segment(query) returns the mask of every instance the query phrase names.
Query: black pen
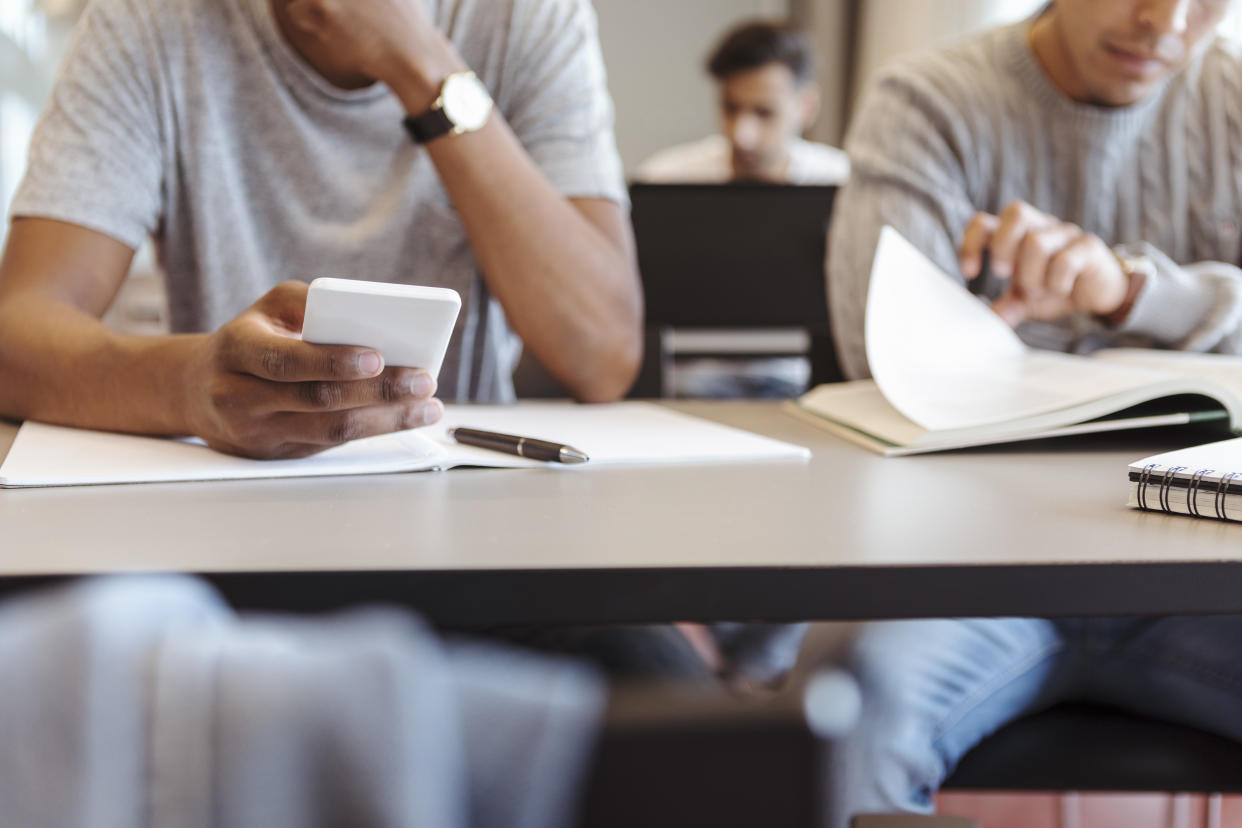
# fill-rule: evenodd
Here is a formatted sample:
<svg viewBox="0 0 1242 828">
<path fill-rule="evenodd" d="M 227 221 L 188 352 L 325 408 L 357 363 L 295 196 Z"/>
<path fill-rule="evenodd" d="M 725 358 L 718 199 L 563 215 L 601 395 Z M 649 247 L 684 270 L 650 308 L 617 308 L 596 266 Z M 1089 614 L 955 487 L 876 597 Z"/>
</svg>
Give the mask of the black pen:
<svg viewBox="0 0 1242 828">
<path fill-rule="evenodd" d="M 457 427 L 448 429 L 447 436 L 459 443 L 515 455 L 543 462 L 558 462 L 566 464 L 578 464 L 587 462 L 589 458 L 587 454 L 569 446 L 543 440 L 474 429 Z"/>
</svg>

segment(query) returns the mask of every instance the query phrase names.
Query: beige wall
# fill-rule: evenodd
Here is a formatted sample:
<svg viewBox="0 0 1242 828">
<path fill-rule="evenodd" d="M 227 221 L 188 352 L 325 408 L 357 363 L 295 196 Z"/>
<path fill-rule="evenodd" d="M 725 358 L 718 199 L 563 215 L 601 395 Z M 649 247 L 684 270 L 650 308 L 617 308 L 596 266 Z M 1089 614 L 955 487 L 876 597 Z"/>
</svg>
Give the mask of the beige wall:
<svg viewBox="0 0 1242 828">
<path fill-rule="evenodd" d="M 877 70 L 894 57 L 926 49 L 942 47 L 980 30 L 1028 16 L 1047 0 L 901 0 L 865 0 L 861 7 L 858 23 L 858 46 L 854 90 L 855 94 L 863 88 Z"/>
<path fill-rule="evenodd" d="M 925 49 L 941 47 L 986 27 L 1018 19 L 1032 13 L 1047 0 L 798 0 L 801 14 L 812 31 L 824 57 L 820 80 L 825 96 L 825 110 L 812 136 L 832 144 L 840 141 L 858 96 L 877 71 L 893 58 Z"/>
<path fill-rule="evenodd" d="M 704 58 L 724 29 L 743 18 L 756 15 L 794 17 L 811 28 L 821 58 L 820 79 L 825 101 L 820 119 L 811 132 L 812 138 L 839 144 L 857 87 L 871 77 L 875 69 L 896 55 L 944 44 L 983 27 L 1024 15 L 1044 0 L 594 0 L 600 23 L 600 36 L 617 111 L 617 138 L 624 164 L 629 171 L 654 151 L 670 145 L 702 137 L 715 129 L 714 90 L 703 69 Z"/>
<path fill-rule="evenodd" d="M 845 126 L 845 115 L 848 110 L 849 96 L 849 80 L 855 53 L 854 33 L 860 0 L 799 0 L 798 15 L 800 20 L 811 32 L 820 54 L 819 80 L 823 102 L 819 119 L 810 132 L 811 138 L 835 145 L 839 145 Z"/>
</svg>

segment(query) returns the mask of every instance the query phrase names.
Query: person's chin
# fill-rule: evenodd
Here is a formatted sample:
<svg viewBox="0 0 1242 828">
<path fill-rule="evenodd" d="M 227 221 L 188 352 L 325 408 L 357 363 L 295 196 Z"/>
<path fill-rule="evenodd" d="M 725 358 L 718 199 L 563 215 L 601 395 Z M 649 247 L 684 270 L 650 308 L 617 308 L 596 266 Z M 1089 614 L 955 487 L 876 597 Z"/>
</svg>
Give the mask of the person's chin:
<svg viewBox="0 0 1242 828">
<path fill-rule="evenodd" d="M 741 182 L 764 182 L 769 183 L 782 181 L 783 177 L 769 168 L 762 165 L 744 166 L 734 164 L 734 180 Z"/>
<path fill-rule="evenodd" d="M 1128 56 L 1122 60 L 1110 53 L 1101 69 L 1099 79 L 1095 86 L 1095 97 L 1101 104 L 1117 107 L 1131 105 L 1138 102 L 1156 89 L 1162 81 L 1175 70 L 1163 61 L 1140 59 Z"/>
<path fill-rule="evenodd" d="M 1152 81 L 1119 80 L 1109 84 L 1101 84 L 1097 89 L 1094 97 L 1097 104 L 1104 106 L 1118 108 L 1135 105 L 1152 93 L 1158 85 L 1159 79 Z"/>
</svg>

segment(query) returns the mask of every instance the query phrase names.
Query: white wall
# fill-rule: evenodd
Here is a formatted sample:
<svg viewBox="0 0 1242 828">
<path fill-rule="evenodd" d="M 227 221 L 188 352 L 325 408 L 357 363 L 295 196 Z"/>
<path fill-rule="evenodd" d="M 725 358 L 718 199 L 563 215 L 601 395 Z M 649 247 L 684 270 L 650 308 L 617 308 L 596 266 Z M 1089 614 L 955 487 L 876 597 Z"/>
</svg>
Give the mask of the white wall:
<svg viewBox="0 0 1242 828">
<path fill-rule="evenodd" d="M 942 47 L 980 30 L 1004 23 L 1018 20 L 1035 12 L 1047 0 L 865 0 L 860 9 L 853 94 L 855 99 L 877 70 L 894 57 L 922 50 Z"/>
<path fill-rule="evenodd" d="M 703 66 L 706 55 L 726 28 L 743 18 L 754 16 L 785 16 L 788 12 L 787 0 L 593 0 L 600 22 L 600 37 L 617 114 L 616 134 L 623 162 L 629 172 L 653 152 L 670 145 L 700 138 L 716 129 L 714 88 Z"/>
<path fill-rule="evenodd" d="M 56 65 L 67 44 L 73 22 L 85 0 L 0 0 L 0 242 L 7 233 L 9 203 L 24 170 L 30 133 L 52 85 Z"/>
</svg>

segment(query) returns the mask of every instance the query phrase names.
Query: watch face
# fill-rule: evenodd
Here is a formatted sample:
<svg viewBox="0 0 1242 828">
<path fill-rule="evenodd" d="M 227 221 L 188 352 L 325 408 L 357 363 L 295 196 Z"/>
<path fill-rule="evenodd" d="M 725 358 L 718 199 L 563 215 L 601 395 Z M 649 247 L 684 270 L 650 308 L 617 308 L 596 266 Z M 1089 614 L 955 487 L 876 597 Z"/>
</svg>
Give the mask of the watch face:
<svg viewBox="0 0 1242 828">
<path fill-rule="evenodd" d="M 450 76 L 446 81 L 442 90 L 444 114 L 453 122 L 457 131 L 472 131 L 483 127 L 492 109 L 493 102 L 486 88 L 473 73 L 463 73 Z"/>
</svg>

